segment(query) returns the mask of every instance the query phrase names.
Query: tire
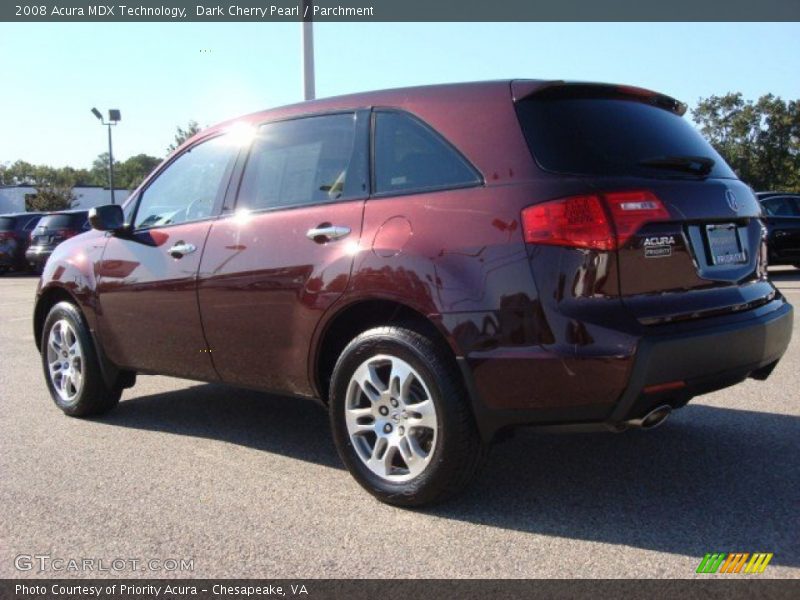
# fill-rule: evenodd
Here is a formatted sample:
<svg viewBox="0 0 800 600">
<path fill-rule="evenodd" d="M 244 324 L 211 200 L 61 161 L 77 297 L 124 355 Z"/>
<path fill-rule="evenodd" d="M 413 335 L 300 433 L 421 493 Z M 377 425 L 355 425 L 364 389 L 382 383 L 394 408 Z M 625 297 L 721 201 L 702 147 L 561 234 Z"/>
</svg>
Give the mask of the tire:
<svg viewBox="0 0 800 600">
<path fill-rule="evenodd" d="M 334 440 L 341 459 L 360 485 L 382 502 L 402 507 L 416 507 L 440 502 L 460 492 L 473 478 L 483 461 L 486 448 L 479 435 L 459 372 L 446 352 L 430 339 L 408 327 L 392 326 L 372 329 L 360 334 L 347 345 L 335 365 L 331 382 L 330 415 Z M 402 375 L 403 391 L 395 382 L 401 379 Z"/>
<path fill-rule="evenodd" d="M 76 306 L 68 302 L 61 302 L 52 307 L 45 321 L 41 341 L 41 358 L 46 382 L 51 396 L 56 405 L 68 416 L 83 417 L 106 413 L 117 405 L 124 387 L 118 382 L 110 387 L 105 383 L 90 332 L 81 313 Z M 58 367 L 51 369 L 51 364 L 63 360 Z"/>
</svg>

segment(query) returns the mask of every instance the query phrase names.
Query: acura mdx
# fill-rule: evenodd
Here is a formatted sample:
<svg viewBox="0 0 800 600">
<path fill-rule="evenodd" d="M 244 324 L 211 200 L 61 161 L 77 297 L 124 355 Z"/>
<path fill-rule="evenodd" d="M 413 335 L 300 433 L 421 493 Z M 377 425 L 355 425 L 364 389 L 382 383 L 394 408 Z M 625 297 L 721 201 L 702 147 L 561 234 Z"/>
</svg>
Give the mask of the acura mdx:
<svg viewBox="0 0 800 600">
<path fill-rule="evenodd" d="M 792 307 L 767 277 L 766 231 L 758 199 L 683 116 L 687 106 L 666 95 L 634 87 L 555 81 L 515 80 L 406 88 L 324 99 L 258 113 L 211 127 L 184 143 L 135 191 L 125 205 L 93 208 L 89 218 L 94 229 L 58 244 L 46 264 L 38 291 L 33 325 L 50 396 L 67 415 L 84 416 L 108 412 L 139 373 L 162 374 L 317 399 L 327 407 L 338 453 L 358 482 L 382 501 L 410 507 L 439 501 L 459 491 L 473 476 L 490 442 L 502 431 L 521 425 L 557 430 L 623 430 L 630 427 L 653 428 L 692 398 L 752 378 L 765 380 L 786 350 L 792 332 Z"/>
</svg>

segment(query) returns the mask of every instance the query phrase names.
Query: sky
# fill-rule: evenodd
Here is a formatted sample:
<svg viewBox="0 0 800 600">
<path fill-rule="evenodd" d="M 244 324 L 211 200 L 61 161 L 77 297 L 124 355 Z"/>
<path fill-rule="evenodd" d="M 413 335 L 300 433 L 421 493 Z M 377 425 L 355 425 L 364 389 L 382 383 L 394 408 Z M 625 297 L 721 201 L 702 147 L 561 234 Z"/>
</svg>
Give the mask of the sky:
<svg viewBox="0 0 800 600">
<path fill-rule="evenodd" d="M 300 23 L 105 23 L 99 24 L 1 23 L 0 28 L 0 60 L 3 84 L 0 96 L 0 163 L 19 160 L 55 166 L 89 167 L 96 156 L 107 149 L 106 131 L 90 112 L 91 107 L 121 109 L 123 119 L 113 132 L 115 158 L 122 160 L 139 152 L 163 157 L 177 127 L 193 119 L 205 126 L 236 116 L 301 100 Z M 315 28 L 317 97 L 409 85 L 506 78 L 549 78 L 623 83 L 658 90 L 694 106 L 699 98 L 738 90 L 751 100 L 769 92 L 787 99 L 800 99 L 800 23 L 470 23 L 464 24 L 404 23 L 316 23 Z"/>
</svg>

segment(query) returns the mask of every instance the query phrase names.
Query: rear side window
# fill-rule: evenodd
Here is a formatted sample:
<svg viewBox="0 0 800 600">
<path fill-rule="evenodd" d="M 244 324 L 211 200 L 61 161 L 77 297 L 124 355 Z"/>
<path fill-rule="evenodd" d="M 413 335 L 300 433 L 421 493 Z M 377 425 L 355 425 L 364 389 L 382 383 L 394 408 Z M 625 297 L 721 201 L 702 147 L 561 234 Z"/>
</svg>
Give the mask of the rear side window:
<svg viewBox="0 0 800 600">
<path fill-rule="evenodd" d="M 764 210 L 767 216 L 794 217 L 800 217 L 800 199 L 788 197 L 777 197 L 763 201 Z"/>
<path fill-rule="evenodd" d="M 481 177 L 475 170 L 453 147 L 434 131 L 410 115 L 395 111 L 379 111 L 374 114 L 374 191 L 378 194 L 409 193 L 413 192 L 473 186 L 481 183 Z"/>
<path fill-rule="evenodd" d="M 714 166 L 704 175 L 726 178 L 735 178 L 735 174 L 714 149 L 687 120 L 672 112 L 643 102 L 617 97 L 570 97 L 556 94 L 522 100 L 517 105 L 518 116 L 530 149 L 539 165 L 545 170 L 568 174 L 661 177 L 692 177 L 692 172 L 653 167 L 642 164 L 672 157 L 704 157 L 714 160 Z"/>
<path fill-rule="evenodd" d="M 0 217 L 0 231 L 13 231 L 15 226 L 15 218 L 11 217 Z"/>
<path fill-rule="evenodd" d="M 266 124 L 261 127 L 252 147 L 243 175 L 236 206 L 256 210 L 322 204 L 364 195 L 363 183 L 350 167 L 353 160 L 355 136 L 355 114 L 347 113 L 303 118 Z"/>
</svg>

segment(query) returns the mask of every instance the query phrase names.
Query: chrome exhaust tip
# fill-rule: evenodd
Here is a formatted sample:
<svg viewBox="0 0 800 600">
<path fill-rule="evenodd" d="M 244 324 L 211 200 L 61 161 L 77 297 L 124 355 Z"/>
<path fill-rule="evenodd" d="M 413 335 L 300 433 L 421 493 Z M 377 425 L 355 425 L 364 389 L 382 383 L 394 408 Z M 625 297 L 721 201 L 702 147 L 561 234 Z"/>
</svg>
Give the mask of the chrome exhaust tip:
<svg viewBox="0 0 800 600">
<path fill-rule="evenodd" d="M 628 426 L 648 430 L 656 428 L 664 422 L 670 415 L 672 411 L 672 407 L 668 405 L 660 405 L 643 417 L 629 420 L 625 422 Z"/>
</svg>

